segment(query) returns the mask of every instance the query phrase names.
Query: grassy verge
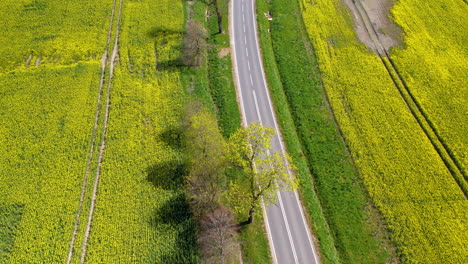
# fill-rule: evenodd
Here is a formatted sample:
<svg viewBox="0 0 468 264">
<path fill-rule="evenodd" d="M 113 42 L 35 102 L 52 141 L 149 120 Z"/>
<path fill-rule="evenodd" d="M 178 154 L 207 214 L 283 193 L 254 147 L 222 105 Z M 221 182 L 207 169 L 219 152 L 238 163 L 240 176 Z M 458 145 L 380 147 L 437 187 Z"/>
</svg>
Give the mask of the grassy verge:
<svg viewBox="0 0 468 264">
<path fill-rule="evenodd" d="M 209 89 L 215 105 L 220 127 L 221 127 L 224 136 L 227 137 L 231 135 L 236 129 L 240 127 L 241 119 L 238 105 L 236 99 L 236 94 L 232 74 L 232 63 L 230 53 L 230 43 L 228 34 L 217 34 L 218 30 L 216 16 L 211 16 L 208 22 L 209 31 L 211 35 L 209 41 L 209 43 L 214 47 L 210 49 L 208 57 L 208 65 Z M 224 13 L 224 27 L 227 33 L 228 25 L 227 20 L 228 14 Z"/>
<path fill-rule="evenodd" d="M 241 118 L 238 105 L 236 99 L 236 93 L 233 80 L 229 37 L 228 33 L 228 9 L 227 2 L 220 1 L 220 7 L 224 15 L 223 26 L 226 34 L 218 34 L 217 22 L 214 8 L 208 9 L 213 15 L 206 20 L 205 14 L 206 6 L 202 1 L 196 1 L 193 5 L 186 4 L 187 10 L 192 9 L 191 16 L 201 22 L 208 28 L 210 35 L 208 41 L 211 47 L 208 52 L 206 62 L 199 68 L 183 68 L 182 80 L 184 85 L 193 98 L 203 101 L 207 107 L 216 113 L 220 127 L 224 137 L 229 137 L 234 131 L 240 127 L 241 122 Z M 240 229 L 240 243 L 242 247 L 243 263 L 271 263 L 268 241 L 263 224 L 263 216 L 259 213 L 256 217 L 255 222 Z M 239 177 L 238 173 L 233 171 L 228 171 L 228 178 Z M 239 220 L 246 220 L 239 217 Z"/>
<path fill-rule="evenodd" d="M 289 151 L 299 169 L 302 199 L 310 217 L 312 228 L 320 248 L 323 263 L 384 263 L 389 255 L 382 245 L 386 240 L 386 235 L 379 225 L 371 225 L 380 219 L 373 208 L 366 192 L 362 185 L 362 181 L 354 166 L 327 102 L 326 95 L 322 86 L 316 58 L 305 34 L 297 1 L 284 0 L 257 0 L 257 7 L 260 38 L 267 78 L 284 138 Z M 271 11 L 274 21 L 268 22 L 262 14 Z"/>
</svg>

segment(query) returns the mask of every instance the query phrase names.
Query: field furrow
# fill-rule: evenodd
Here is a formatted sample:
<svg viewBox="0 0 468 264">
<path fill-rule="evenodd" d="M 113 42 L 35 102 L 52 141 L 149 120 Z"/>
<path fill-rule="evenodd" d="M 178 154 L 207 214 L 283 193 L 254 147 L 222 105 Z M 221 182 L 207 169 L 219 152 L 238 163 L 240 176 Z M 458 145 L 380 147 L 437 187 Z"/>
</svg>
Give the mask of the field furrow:
<svg viewBox="0 0 468 264">
<path fill-rule="evenodd" d="M 407 105 L 408 108 L 411 112 L 437 152 L 444 163 L 463 192 L 465 196 L 468 196 L 468 190 L 467 175 L 463 172 L 463 168 L 439 134 L 431 121 L 409 88 L 402 76 L 399 72 L 381 41 L 376 29 L 371 20 L 366 10 L 360 0 L 351 1 L 358 11 L 368 34 L 374 45 L 376 51 L 393 82 Z"/>
<path fill-rule="evenodd" d="M 449 11 L 459 9 L 459 1 L 398 1 L 394 9 L 400 5 L 399 15 L 393 17 L 398 25 L 404 25 L 406 47 L 393 47 L 389 57 L 381 46 L 378 36 L 383 28 L 375 28 L 363 11 L 355 17 L 341 1 L 317 0 L 313 2 L 302 0 L 301 5 L 302 13 L 307 30 L 318 58 L 320 70 L 333 112 L 348 144 L 357 168 L 374 203 L 383 216 L 392 239 L 398 247 L 401 260 L 408 263 L 464 263 L 468 258 L 463 241 L 466 236 L 466 199 L 460 185 L 463 180 L 463 168 L 466 155 L 466 127 L 462 121 L 466 111 L 466 104 L 461 103 L 466 99 L 466 89 L 458 85 L 463 83 L 463 50 L 459 44 L 448 46 L 442 44 L 442 40 L 465 39 L 460 32 L 441 32 L 436 38 L 428 32 L 437 32 L 439 28 L 427 19 L 450 21 L 447 25 L 460 25 L 461 18 L 457 16 L 452 18 Z M 374 42 L 374 47 L 364 46 L 356 32 L 356 17 L 368 24 L 366 28 Z M 444 62 L 443 57 L 456 54 L 458 50 L 458 55 L 453 57 L 454 66 Z M 434 55 L 444 64 L 437 65 Z M 440 27 L 447 31 L 454 27 Z M 379 51 L 381 56 L 375 55 L 375 50 Z M 417 9 L 408 9 L 415 5 Z"/>
<path fill-rule="evenodd" d="M 91 225 L 93 218 L 98 191 L 99 182 L 101 175 L 101 171 L 105 148 L 106 146 L 106 142 L 108 126 L 110 113 L 111 95 L 112 82 L 114 75 L 115 66 L 118 54 L 118 49 L 121 19 L 123 0 L 119 0 L 119 6 L 117 20 L 117 26 L 115 36 L 114 44 L 109 66 L 109 73 L 107 89 L 107 93 L 105 107 L 104 122 L 102 130 L 101 141 L 96 172 L 92 193 L 90 209 L 89 210 L 87 223 L 82 244 L 80 263 L 84 263 L 86 258 L 86 254 L 88 245 L 88 241 L 91 229 Z"/>
<path fill-rule="evenodd" d="M 96 108 L 93 129 L 91 135 L 91 140 L 87 163 L 82 186 L 79 203 L 77 211 L 71 239 L 66 263 L 70 264 L 72 260 L 75 246 L 75 242 L 79 227 L 81 214 L 83 209 L 83 204 L 85 200 L 85 197 L 88 184 L 88 180 L 91 168 L 91 164 L 93 160 L 98 125 L 100 118 L 101 106 L 102 90 L 104 86 L 104 82 L 106 74 L 106 70 L 108 66 L 108 55 L 109 45 L 111 40 L 115 9 L 116 5 L 116 0 L 114 0 L 113 3 L 110 17 L 108 33 L 107 34 L 106 47 L 103 54 L 101 61 L 101 73 L 96 104 Z"/>
</svg>

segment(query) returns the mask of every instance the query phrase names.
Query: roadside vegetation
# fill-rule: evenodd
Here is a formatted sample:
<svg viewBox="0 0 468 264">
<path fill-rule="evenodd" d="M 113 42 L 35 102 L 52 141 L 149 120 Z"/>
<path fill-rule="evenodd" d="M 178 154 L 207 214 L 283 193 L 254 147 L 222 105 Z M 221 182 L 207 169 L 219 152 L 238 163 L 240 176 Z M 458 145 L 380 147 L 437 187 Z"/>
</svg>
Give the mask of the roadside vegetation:
<svg viewBox="0 0 468 264">
<path fill-rule="evenodd" d="M 383 244 L 388 243 L 387 235 L 359 177 L 340 131 L 335 121 L 324 90 L 315 52 L 311 45 L 301 19 L 300 7 L 296 1 L 270 0 L 268 1 L 257 1 L 259 30 L 265 67 L 277 114 L 288 149 L 299 169 L 302 198 L 310 216 L 309 220 L 321 251 L 321 258 L 324 263 L 385 263 L 389 257 L 391 248 L 385 248 Z M 269 22 L 264 14 L 271 15 L 273 20 Z"/>
<path fill-rule="evenodd" d="M 299 1 L 306 28 L 316 53 L 324 86 L 334 113 L 364 183 L 375 205 L 384 218 L 392 239 L 396 243 L 399 257 L 405 263 L 464 263 L 467 259 L 463 242 L 466 232 L 466 217 L 467 203 L 461 186 L 457 182 L 433 138 L 420 121 L 420 116 L 413 111 L 412 104 L 419 104 L 425 119 L 435 127 L 445 145 L 459 163 L 464 155 L 459 150 L 464 147 L 466 126 L 458 121 L 466 108 L 463 103 L 463 88 L 457 84 L 467 80 L 460 71 L 464 64 L 458 58 L 465 56 L 459 45 L 444 42 L 443 47 L 432 39 L 447 39 L 455 44 L 464 38 L 457 33 L 451 33 L 453 29 L 439 30 L 432 20 L 442 19 L 455 26 L 463 18 L 455 17 L 447 11 L 455 8 L 466 9 L 466 5 L 453 1 L 443 3 L 443 9 L 441 2 L 419 5 L 417 1 L 399 1 L 393 10 L 396 22 L 403 25 L 406 48 L 394 48 L 390 56 L 396 65 L 396 73 L 389 70 L 390 61 L 385 58 L 380 58 L 359 41 L 353 29 L 352 19 L 346 7 L 338 1 L 318 1 Z M 403 78 L 410 92 L 414 92 L 411 104 L 400 88 L 396 78 Z M 440 58 L 446 56 L 450 63 Z M 453 132 L 454 137 L 445 138 Z M 447 132 L 448 123 L 452 132 Z"/>
<path fill-rule="evenodd" d="M 232 73 L 231 52 L 228 31 L 228 7 L 229 1 L 217 1 L 218 9 L 222 18 L 224 34 L 219 34 L 219 27 L 216 9 L 213 1 L 197 0 L 199 1 L 187 1 L 188 5 L 186 17 L 197 21 L 207 29 L 208 35 L 205 61 L 198 67 L 184 67 L 182 77 L 184 84 L 192 98 L 202 102 L 208 112 L 214 113 L 218 121 L 219 129 L 226 140 L 241 127 L 241 118 L 237 102 Z M 244 263 L 271 263 L 268 243 L 261 210 L 256 210 L 255 219 L 251 224 L 242 226 L 238 230 L 239 236 L 238 240 L 242 249 L 242 256 Z M 240 179 L 242 173 L 237 169 L 227 169 L 226 174 L 227 180 L 222 185 L 225 189 L 228 181 Z M 244 214 L 235 214 L 236 223 L 247 220 L 248 212 Z M 228 205 L 225 200 L 224 204 Z"/>
</svg>

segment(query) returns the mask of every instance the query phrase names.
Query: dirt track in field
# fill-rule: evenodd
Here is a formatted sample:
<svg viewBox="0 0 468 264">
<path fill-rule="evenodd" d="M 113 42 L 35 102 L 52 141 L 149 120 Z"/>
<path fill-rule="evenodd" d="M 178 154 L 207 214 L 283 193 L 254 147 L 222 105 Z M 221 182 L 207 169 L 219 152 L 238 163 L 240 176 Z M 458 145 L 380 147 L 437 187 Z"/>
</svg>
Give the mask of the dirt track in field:
<svg viewBox="0 0 468 264">
<path fill-rule="evenodd" d="M 390 9 L 392 8 L 394 0 L 343 0 L 350 11 L 353 19 L 355 30 L 360 40 L 368 47 L 378 53 L 378 51 L 367 31 L 365 23 L 366 17 L 362 17 L 361 13 L 358 9 L 360 4 L 366 11 L 369 21 L 375 30 L 381 44 L 385 51 L 389 51 L 391 47 L 402 45 L 402 30 L 395 24 L 390 16 Z"/>
<path fill-rule="evenodd" d="M 99 154 L 97 167 L 93 189 L 90 209 L 89 211 L 87 224 L 82 245 L 81 258 L 80 263 L 85 263 L 86 257 L 88 242 L 95 206 L 99 181 L 101 174 L 102 163 L 104 155 L 106 144 L 106 139 L 109 119 L 110 111 L 111 89 L 114 70 L 118 55 L 118 50 L 119 38 L 123 0 L 120 0 L 118 16 L 117 21 L 117 25 L 114 44 L 109 67 L 109 79 L 107 89 L 107 94 L 105 110 L 103 130 L 102 132 L 101 143 Z"/>
<path fill-rule="evenodd" d="M 457 184 L 458 184 L 466 199 L 468 196 L 468 187 L 467 176 L 464 172 L 459 162 L 445 143 L 443 139 L 439 134 L 431 120 L 414 95 L 391 58 L 388 53 L 389 43 L 381 39 L 380 28 L 377 28 L 377 23 L 372 21 L 375 20 L 362 2 L 372 2 L 372 0 L 344 0 L 353 5 L 349 8 L 357 12 L 354 16 L 357 19 L 356 24 L 362 25 L 364 28 L 361 34 L 365 33 L 370 41 L 368 47 L 377 53 L 394 84 L 408 108 L 423 131 L 431 143 Z M 387 1 L 391 0 L 375 0 L 375 2 Z"/>
<path fill-rule="evenodd" d="M 97 130 L 98 128 L 101 110 L 102 93 L 104 85 L 106 72 L 109 59 L 108 51 L 112 35 L 113 24 L 116 4 L 116 0 L 114 0 L 111 13 L 109 27 L 107 37 L 106 47 L 101 60 L 101 74 L 98 91 L 98 95 L 96 105 L 95 117 L 93 129 L 92 131 L 90 148 L 84 177 L 81 191 L 79 204 L 75 218 L 74 226 L 71 240 L 70 241 L 69 249 L 66 263 L 69 264 L 72 262 L 76 239 L 80 223 L 80 219 L 83 209 L 83 205 L 86 195 L 86 191 L 88 184 L 91 165 L 94 155 L 94 151 L 96 143 Z M 107 98 L 109 100 L 109 93 Z M 106 106 L 110 103 L 108 102 Z"/>
</svg>

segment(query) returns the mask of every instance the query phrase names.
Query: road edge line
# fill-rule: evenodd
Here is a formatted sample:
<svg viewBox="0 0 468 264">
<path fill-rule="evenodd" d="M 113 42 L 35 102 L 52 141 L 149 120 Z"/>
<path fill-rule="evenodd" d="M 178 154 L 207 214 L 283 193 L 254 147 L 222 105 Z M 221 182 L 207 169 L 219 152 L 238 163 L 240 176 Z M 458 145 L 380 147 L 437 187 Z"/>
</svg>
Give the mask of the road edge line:
<svg viewBox="0 0 468 264">
<path fill-rule="evenodd" d="M 240 110 L 242 114 L 242 122 L 243 126 L 247 126 L 245 110 L 244 105 L 242 99 L 242 92 L 240 88 L 240 82 L 238 73 L 236 52 L 235 49 L 234 19 L 233 12 L 234 4 L 232 3 L 236 0 L 231 0 L 229 4 L 229 14 L 228 18 L 229 20 L 229 29 L 231 50 L 233 67 L 232 71 L 234 76 L 234 81 L 236 92 L 236 96 Z M 273 241 L 271 234 L 271 229 L 269 225 L 268 218 L 265 205 L 262 198 L 261 208 L 262 206 L 262 211 L 268 239 L 273 263 L 278 264 L 276 253 L 274 246 Z M 255 23 L 256 26 L 256 20 Z M 262 68 L 263 71 L 263 65 Z"/>
<path fill-rule="evenodd" d="M 280 144 L 283 154 L 287 153 L 285 149 L 281 132 L 278 127 L 276 119 L 277 119 L 275 111 L 273 109 L 272 102 L 269 91 L 264 71 L 262 54 L 260 48 L 258 34 L 258 29 L 256 11 L 256 0 L 252 0 L 253 19 L 255 34 L 255 42 L 258 52 L 260 63 L 261 71 L 263 79 L 264 84 L 267 90 L 266 92 L 268 100 L 270 110 L 272 114 L 275 127 Z M 316 263 L 321 263 L 319 259 L 315 250 L 315 243 L 312 242 L 310 228 L 308 223 L 305 219 L 304 213 L 297 191 L 294 191 L 298 204 L 301 213 L 301 217 L 305 225 L 308 238 L 310 244 L 312 248 L 313 253 Z"/>
</svg>

